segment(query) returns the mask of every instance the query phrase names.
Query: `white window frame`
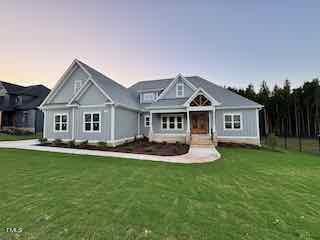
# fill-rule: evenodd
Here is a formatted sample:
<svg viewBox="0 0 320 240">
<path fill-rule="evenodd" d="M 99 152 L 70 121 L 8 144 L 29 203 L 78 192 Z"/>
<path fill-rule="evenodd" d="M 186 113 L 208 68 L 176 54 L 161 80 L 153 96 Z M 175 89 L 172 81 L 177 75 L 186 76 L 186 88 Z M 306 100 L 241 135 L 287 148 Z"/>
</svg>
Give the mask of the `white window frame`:
<svg viewBox="0 0 320 240">
<path fill-rule="evenodd" d="M 161 130 L 169 131 L 180 130 L 178 131 L 183 131 L 184 129 L 184 115 L 182 114 L 163 114 L 162 116 L 161 114 L 161 120 L 160 122 L 161 126 Z M 175 127 L 174 128 L 170 128 L 170 117 L 174 117 L 174 123 Z M 163 128 L 163 118 L 165 117 L 167 118 L 166 122 L 167 124 L 167 128 Z M 178 128 L 178 117 L 181 117 L 182 121 L 181 128 Z"/>
<path fill-rule="evenodd" d="M 74 83 L 74 95 L 76 93 L 81 89 L 83 82 L 82 80 L 75 80 Z M 78 84 L 80 84 L 79 87 L 80 88 L 77 88 Z"/>
<path fill-rule="evenodd" d="M 56 133 L 65 133 L 69 131 L 69 113 L 56 113 L 54 114 L 53 125 L 53 131 Z M 62 116 L 66 116 L 67 117 L 66 126 L 67 124 L 66 130 L 62 130 Z M 59 121 L 60 126 L 60 130 L 56 130 L 56 116 L 60 116 L 60 123 Z"/>
<path fill-rule="evenodd" d="M 156 97 L 154 92 L 146 92 L 148 93 L 143 93 L 142 96 L 142 101 L 145 102 L 154 102 Z M 151 96 L 152 94 L 152 99 L 150 98 L 146 98 L 146 96 Z"/>
<path fill-rule="evenodd" d="M 83 112 L 83 132 L 86 133 L 101 133 L 101 112 L 94 111 L 96 112 Z M 97 123 L 97 121 L 93 121 L 93 116 L 94 114 L 98 114 L 99 116 L 99 130 L 94 130 L 93 128 L 93 124 L 96 123 Z M 86 122 L 85 119 L 85 115 L 86 115 L 89 114 L 91 115 L 91 120 L 90 124 L 91 126 L 91 130 L 86 130 L 85 128 L 85 124 L 90 122 Z"/>
<path fill-rule="evenodd" d="M 144 126 L 145 128 L 149 128 L 150 126 L 150 115 L 145 115 L 144 118 Z M 147 118 L 149 118 L 149 119 L 147 122 Z M 148 122 L 148 124 L 146 123 Z"/>
<path fill-rule="evenodd" d="M 242 113 L 240 112 L 234 112 L 232 113 L 224 113 L 223 116 L 223 126 L 225 131 L 230 131 L 230 130 L 234 131 L 238 131 L 243 130 L 243 122 Z M 235 114 L 236 116 L 240 116 L 240 128 L 234 128 L 234 122 L 235 124 L 234 118 Z M 226 123 L 225 118 L 225 116 L 231 116 L 231 128 L 226 128 L 225 123 Z"/>
<path fill-rule="evenodd" d="M 177 83 L 176 86 L 176 97 L 179 98 L 184 97 L 184 83 Z M 181 87 L 181 95 L 178 93 L 180 92 L 179 87 Z"/>
</svg>

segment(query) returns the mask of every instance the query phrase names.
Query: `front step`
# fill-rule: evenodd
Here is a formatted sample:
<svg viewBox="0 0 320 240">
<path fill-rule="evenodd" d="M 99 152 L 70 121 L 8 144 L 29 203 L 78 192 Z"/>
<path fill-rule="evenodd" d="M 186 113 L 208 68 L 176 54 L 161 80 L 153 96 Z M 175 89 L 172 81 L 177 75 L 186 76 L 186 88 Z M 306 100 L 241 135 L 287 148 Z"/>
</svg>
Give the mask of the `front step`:
<svg viewBox="0 0 320 240">
<path fill-rule="evenodd" d="M 191 137 L 191 145 L 212 145 L 214 144 L 209 134 L 192 134 Z"/>
</svg>

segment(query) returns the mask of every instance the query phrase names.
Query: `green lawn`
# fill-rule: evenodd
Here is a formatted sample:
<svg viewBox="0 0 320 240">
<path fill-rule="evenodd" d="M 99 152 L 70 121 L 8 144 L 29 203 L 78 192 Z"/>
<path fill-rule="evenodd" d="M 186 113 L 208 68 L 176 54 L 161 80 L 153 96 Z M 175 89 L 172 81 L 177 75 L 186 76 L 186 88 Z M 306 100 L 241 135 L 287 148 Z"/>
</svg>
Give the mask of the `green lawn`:
<svg viewBox="0 0 320 240">
<path fill-rule="evenodd" d="M 38 135 L 22 135 L 20 136 L 16 135 L 12 135 L 0 133 L 0 141 L 11 141 L 26 140 L 33 139 L 37 139 L 42 135 L 36 134 Z"/>
<path fill-rule="evenodd" d="M 133 160 L 84 156 L 17 150 L 0 150 L 0 239 L 61 239 L 65 240 L 98 239 L 166 239 L 170 240 L 181 239 L 270 239 L 274 240 L 301 239 L 320 239 L 320 156 L 293 152 L 285 153 L 248 149 L 218 148 L 225 158 L 209 164 L 182 165 Z M 3 227 L 21 227 L 24 231 L 19 235 L 3 233 Z"/>
</svg>

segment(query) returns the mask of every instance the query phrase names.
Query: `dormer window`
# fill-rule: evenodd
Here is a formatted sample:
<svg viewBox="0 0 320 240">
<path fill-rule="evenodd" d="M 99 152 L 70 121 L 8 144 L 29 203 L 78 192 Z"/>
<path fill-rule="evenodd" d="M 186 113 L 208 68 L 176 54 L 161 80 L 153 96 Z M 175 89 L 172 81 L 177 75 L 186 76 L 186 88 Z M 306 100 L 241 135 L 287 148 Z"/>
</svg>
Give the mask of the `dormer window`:
<svg viewBox="0 0 320 240">
<path fill-rule="evenodd" d="M 182 83 L 178 83 L 176 86 L 176 97 L 184 97 L 184 84 Z"/>
<path fill-rule="evenodd" d="M 81 88 L 82 84 L 82 81 L 80 80 L 76 80 L 74 83 L 74 93 L 79 92 L 77 91 Z"/>
<path fill-rule="evenodd" d="M 155 95 L 152 91 L 152 93 L 144 93 L 143 96 L 143 102 L 153 102 L 155 99 Z"/>
</svg>

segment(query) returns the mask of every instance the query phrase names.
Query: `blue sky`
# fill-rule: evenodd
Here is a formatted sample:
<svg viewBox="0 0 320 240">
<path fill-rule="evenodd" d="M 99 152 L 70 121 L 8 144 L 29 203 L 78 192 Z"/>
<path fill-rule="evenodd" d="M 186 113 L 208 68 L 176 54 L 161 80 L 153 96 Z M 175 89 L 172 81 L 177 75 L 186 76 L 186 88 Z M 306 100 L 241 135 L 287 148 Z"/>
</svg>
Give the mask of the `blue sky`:
<svg viewBox="0 0 320 240">
<path fill-rule="evenodd" d="M 13 1 L 2 2 L 0 20 L 2 24 L 0 31 L 1 42 L 0 49 L 0 79 L 25 85 L 42 83 L 52 87 L 74 58 L 79 58 L 126 86 L 141 80 L 171 77 L 179 73 L 186 75 L 200 75 L 220 85 L 243 87 L 252 82 L 257 87 L 263 79 L 268 81 L 269 85 L 280 84 L 287 78 L 292 81 L 293 86 L 297 86 L 308 80 L 320 75 L 320 33 L 319 29 L 320 17 L 320 1 L 252 1 L 248 0 L 236 1 L 165 1 L 84 1 L 80 0 L 71 2 L 61 1 Z"/>
</svg>

